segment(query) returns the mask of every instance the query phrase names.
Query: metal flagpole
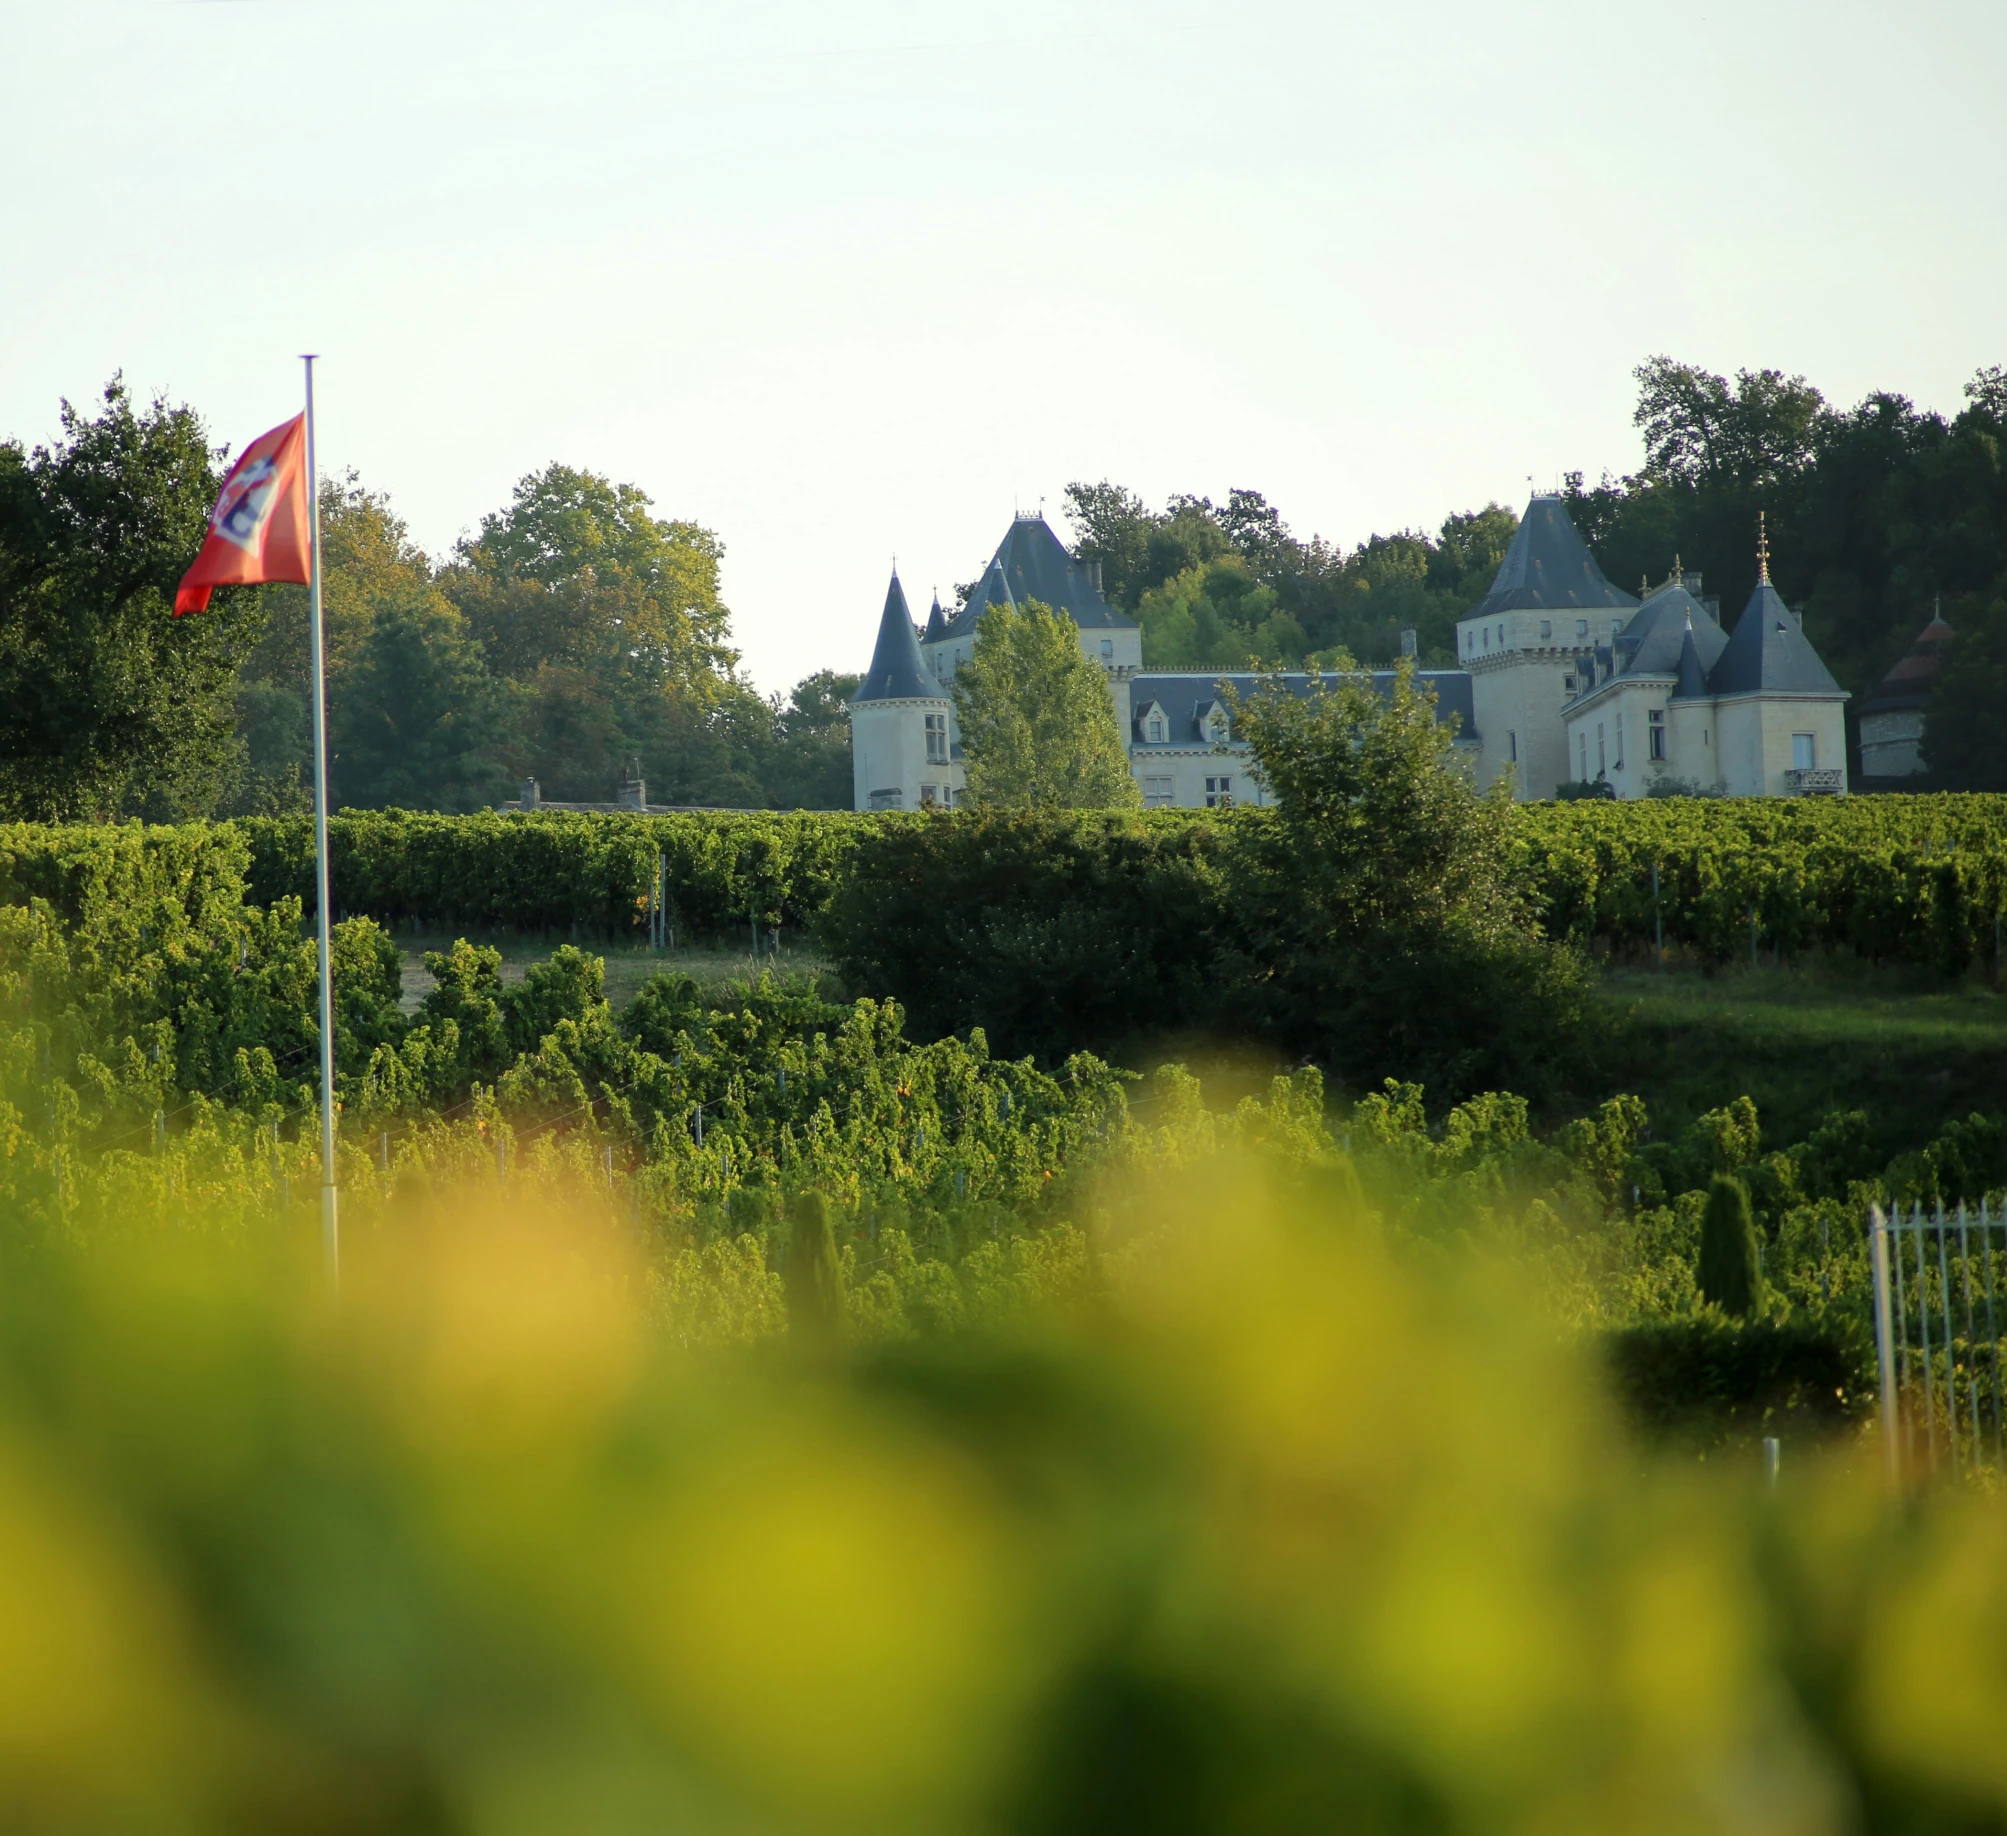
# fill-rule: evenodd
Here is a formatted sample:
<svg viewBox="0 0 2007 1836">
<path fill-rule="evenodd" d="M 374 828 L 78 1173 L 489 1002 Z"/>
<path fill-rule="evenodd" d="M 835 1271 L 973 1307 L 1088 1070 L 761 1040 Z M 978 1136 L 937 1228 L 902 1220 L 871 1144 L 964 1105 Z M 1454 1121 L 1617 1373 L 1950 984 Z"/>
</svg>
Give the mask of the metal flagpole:
<svg viewBox="0 0 2007 1836">
<path fill-rule="evenodd" d="M 311 502 L 310 629 L 312 651 L 314 819 L 320 1008 L 322 1219 L 325 1263 L 331 1291 L 339 1286 L 339 1228 L 335 1162 L 333 1009 L 330 954 L 331 904 L 327 817 L 325 654 L 313 380 L 314 354 L 305 354 L 307 479 Z"/>
</svg>

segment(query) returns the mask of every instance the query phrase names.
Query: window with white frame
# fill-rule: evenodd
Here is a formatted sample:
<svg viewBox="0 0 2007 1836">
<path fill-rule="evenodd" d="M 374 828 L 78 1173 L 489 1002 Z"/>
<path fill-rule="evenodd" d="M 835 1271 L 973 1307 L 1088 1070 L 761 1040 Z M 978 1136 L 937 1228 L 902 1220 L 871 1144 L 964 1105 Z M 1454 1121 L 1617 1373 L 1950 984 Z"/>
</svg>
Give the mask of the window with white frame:
<svg viewBox="0 0 2007 1836">
<path fill-rule="evenodd" d="M 1101 657 L 1105 660 L 1112 660 L 1113 654 L 1113 648 L 1112 640 L 1102 639 L 1099 646 Z"/>
<path fill-rule="evenodd" d="M 1622 770 L 1625 765 L 1624 742 L 1624 725 L 1622 715 L 1620 711 L 1614 718 L 1615 769 Z"/>
<path fill-rule="evenodd" d="M 1144 777 L 1142 786 L 1145 806 L 1150 808 L 1171 807 L 1175 803 L 1174 780 L 1170 775 L 1149 775 Z"/>
<path fill-rule="evenodd" d="M 1552 620 L 1542 620 L 1539 627 L 1540 637 L 1543 642 L 1551 641 L 1553 634 Z"/>
<path fill-rule="evenodd" d="M 926 762 L 931 764 L 948 763 L 949 757 L 948 716 L 940 713 L 929 713 L 924 716 Z"/>
<path fill-rule="evenodd" d="M 1599 721 L 1596 728 L 1598 777 L 1603 776 L 1607 771 L 1608 766 L 1605 723 Z"/>
<path fill-rule="evenodd" d="M 939 787 L 931 783 L 924 783 L 920 786 L 919 799 L 921 809 L 932 809 L 939 804 Z"/>
<path fill-rule="evenodd" d="M 1578 641 L 1587 639 L 1588 633 L 1588 620 L 1585 618 L 1576 620 L 1576 637 Z"/>
<path fill-rule="evenodd" d="M 1588 780 L 1587 755 L 1587 737 L 1586 732 L 1578 734 L 1578 779 L 1584 781 Z"/>
<path fill-rule="evenodd" d="M 1233 801 L 1232 780 L 1230 776 L 1210 776 L 1205 779 L 1205 805 L 1209 808 L 1230 806 Z"/>
<path fill-rule="evenodd" d="M 1146 742 L 1153 744 L 1163 744 L 1167 742 L 1168 734 L 1167 720 L 1161 709 L 1153 705 L 1148 712 L 1145 722 Z"/>
<path fill-rule="evenodd" d="M 1648 709 L 1648 758 L 1653 761 L 1663 761 L 1667 758 L 1666 745 L 1666 730 L 1665 709 Z"/>
<path fill-rule="evenodd" d="M 1810 770 L 1815 768 L 1816 750 L 1815 734 L 1807 733 L 1794 733 L 1792 739 L 1793 770 Z"/>
</svg>

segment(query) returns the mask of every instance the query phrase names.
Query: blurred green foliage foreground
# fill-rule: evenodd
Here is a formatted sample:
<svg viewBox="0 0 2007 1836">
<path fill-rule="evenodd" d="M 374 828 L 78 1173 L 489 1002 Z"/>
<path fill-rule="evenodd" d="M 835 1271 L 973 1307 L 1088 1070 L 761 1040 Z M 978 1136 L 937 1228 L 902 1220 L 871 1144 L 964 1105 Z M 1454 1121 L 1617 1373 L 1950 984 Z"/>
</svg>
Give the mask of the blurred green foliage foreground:
<svg viewBox="0 0 2007 1836">
<path fill-rule="evenodd" d="M 1750 1462 L 1642 1452 L 1603 1399 L 1595 1360 L 1525 1288 L 1525 1262 L 1407 1253 L 1372 1225 L 1344 1166 L 1293 1171 L 1247 1148 L 1100 1192 L 1081 1278 L 970 1326 L 846 1346 L 819 1199 L 792 1201 L 794 1333 L 698 1348 L 669 1330 L 629 1218 L 588 1186 L 434 1189 L 353 1234 L 337 1300 L 304 1233 L 133 1229 L 16 1256 L 0 1282 L 0 1827 L 12 1832 L 696 1832 L 1983 1831 L 2007 1815 L 2007 1515 L 1971 1492 L 1889 1503 L 1871 1443 L 1790 1458 L 1773 1493 Z"/>
</svg>

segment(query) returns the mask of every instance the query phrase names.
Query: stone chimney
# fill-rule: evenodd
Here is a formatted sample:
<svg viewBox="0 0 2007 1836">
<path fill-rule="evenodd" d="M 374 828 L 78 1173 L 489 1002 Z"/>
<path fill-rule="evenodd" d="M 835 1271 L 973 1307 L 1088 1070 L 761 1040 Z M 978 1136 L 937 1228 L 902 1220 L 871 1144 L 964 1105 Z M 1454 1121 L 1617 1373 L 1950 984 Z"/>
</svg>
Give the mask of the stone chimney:
<svg viewBox="0 0 2007 1836">
<path fill-rule="evenodd" d="M 525 811 L 533 811 L 540 808 L 541 801 L 538 781 L 531 775 L 523 780 L 520 792 L 520 808 Z"/>
<path fill-rule="evenodd" d="M 1413 628 L 1403 628 L 1400 632 L 1400 654 L 1403 659 L 1413 659 L 1418 655 L 1417 638 L 1417 630 Z"/>
</svg>

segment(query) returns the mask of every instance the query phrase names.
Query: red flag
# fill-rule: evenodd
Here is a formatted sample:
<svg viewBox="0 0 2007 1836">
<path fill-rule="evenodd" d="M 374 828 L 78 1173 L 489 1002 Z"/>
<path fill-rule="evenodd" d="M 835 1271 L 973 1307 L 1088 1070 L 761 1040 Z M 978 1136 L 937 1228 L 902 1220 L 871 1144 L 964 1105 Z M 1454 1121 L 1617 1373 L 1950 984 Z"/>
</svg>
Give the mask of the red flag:
<svg viewBox="0 0 2007 1836">
<path fill-rule="evenodd" d="M 305 415 L 301 415 L 258 438 L 244 453 L 225 480 L 210 519 L 207 536 L 195 563 L 180 583 L 174 607 L 175 616 L 207 610 L 214 585 L 274 582 L 306 583 L 310 580 L 311 512 L 305 462 Z"/>
</svg>

